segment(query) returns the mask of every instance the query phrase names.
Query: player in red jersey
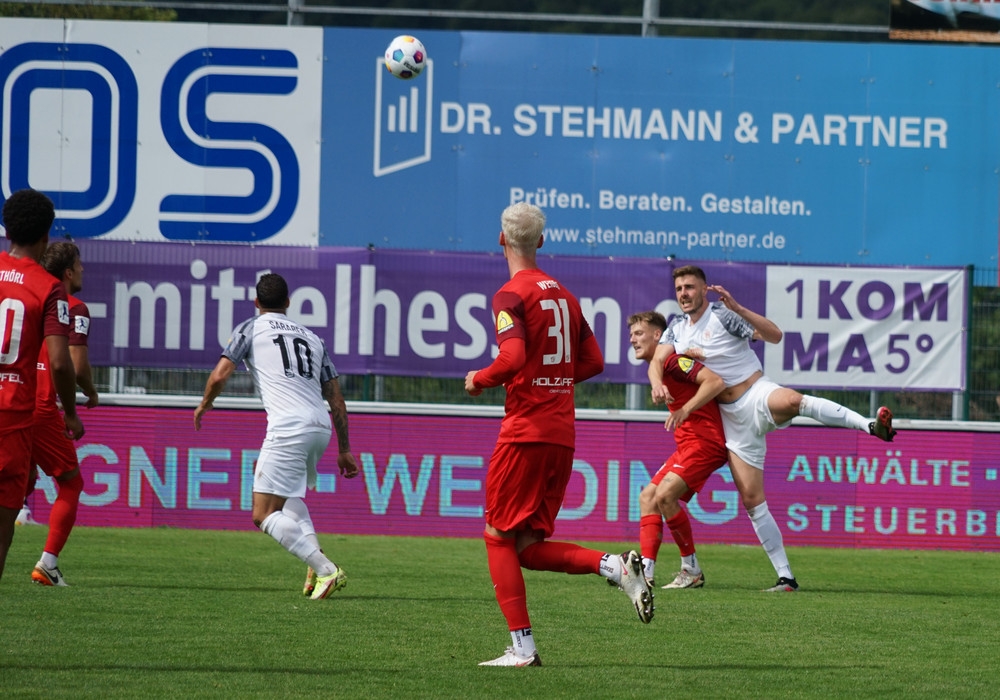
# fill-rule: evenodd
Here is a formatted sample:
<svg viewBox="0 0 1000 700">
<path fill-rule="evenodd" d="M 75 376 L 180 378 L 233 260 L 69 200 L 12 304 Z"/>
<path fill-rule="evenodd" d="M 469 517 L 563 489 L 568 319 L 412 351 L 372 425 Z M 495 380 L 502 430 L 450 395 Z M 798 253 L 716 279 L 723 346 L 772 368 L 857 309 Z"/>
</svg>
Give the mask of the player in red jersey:
<svg viewBox="0 0 1000 700">
<path fill-rule="evenodd" d="M 83 426 L 75 411 L 75 377 L 68 347 L 69 315 L 66 293 L 63 287 L 37 263 L 47 247 L 49 230 L 54 220 L 54 206 L 47 196 L 34 190 L 20 190 L 9 197 L 3 206 L 2 217 L 10 249 L 0 254 L 0 577 L 13 536 L 16 516 L 23 503 L 31 464 L 32 438 L 32 418 L 36 399 L 37 361 L 43 341 L 48 348 L 53 378 L 59 397 L 67 407 L 63 417 L 66 433 L 76 439 L 83 435 Z"/>
<path fill-rule="evenodd" d="M 704 585 L 705 579 L 697 559 L 690 520 L 680 501 L 687 501 L 702 488 L 710 475 L 727 462 L 724 431 L 719 408 L 714 399 L 726 387 L 721 377 L 691 358 L 674 353 L 665 360 L 663 376 L 672 398 L 669 417 L 665 420 L 665 429 L 673 430 L 677 449 L 664 463 L 640 494 L 640 543 L 645 575 L 652 588 L 655 563 L 662 538 L 664 519 L 681 554 L 681 569 L 664 589 L 698 588 Z M 636 313 L 629 317 L 630 341 L 638 359 L 650 362 L 653 358 L 661 336 L 667 325 L 666 319 L 658 311 Z"/>
<path fill-rule="evenodd" d="M 54 385 L 49 370 L 49 354 L 44 344 L 38 358 L 38 381 L 33 426 L 32 463 L 55 481 L 58 491 L 49 516 L 49 531 L 43 552 L 31 575 L 33 581 L 42 585 L 57 586 L 67 585 L 58 565 L 58 557 L 68 538 L 75 522 L 83 481 L 74 443 L 66 435 Z M 42 266 L 60 283 L 68 294 L 70 321 L 69 349 L 78 385 L 86 396 L 88 409 L 98 405 L 99 399 L 92 377 L 87 344 L 90 325 L 90 315 L 87 305 L 72 295 L 82 290 L 83 267 L 78 246 L 66 240 L 49 245 L 41 260 Z M 29 496 L 35 485 L 31 477 L 28 488 Z"/>
<path fill-rule="evenodd" d="M 466 374 L 465 389 L 474 397 L 487 387 L 506 386 L 505 414 L 486 477 L 486 525 L 484 535 L 490 574 L 500 608 L 507 621 L 513 643 L 501 657 L 479 664 L 489 666 L 541 666 L 531 630 L 522 568 L 578 574 L 600 574 L 627 592 L 642 622 L 649 622 L 653 615 L 653 596 L 642 574 L 641 559 L 635 551 L 618 556 L 568 543 L 549 542 L 571 473 L 575 443 L 574 385 L 603 372 L 603 356 L 576 298 L 558 282 L 537 267 L 536 250 L 543 244 L 544 213 L 534 206 L 519 202 L 503 211 L 499 243 L 503 248 L 511 279 L 494 295 L 493 306 L 499 355 L 488 368 Z"/>
</svg>

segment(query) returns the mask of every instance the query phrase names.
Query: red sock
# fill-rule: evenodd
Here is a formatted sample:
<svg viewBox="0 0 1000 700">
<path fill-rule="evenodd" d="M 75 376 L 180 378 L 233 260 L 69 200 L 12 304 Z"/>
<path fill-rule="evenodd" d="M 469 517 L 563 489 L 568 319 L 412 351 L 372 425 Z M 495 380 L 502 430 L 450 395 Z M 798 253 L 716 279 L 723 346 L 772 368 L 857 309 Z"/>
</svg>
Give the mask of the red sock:
<svg viewBox="0 0 1000 700">
<path fill-rule="evenodd" d="M 640 521 L 640 529 L 639 538 L 641 554 L 644 558 L 656 560 L 663 536 L 663 520 L 660 513 L 641 516 Z"/>
<path fill-rule="evenodd" d="M 484 533 L 490 576 L 494 585 L 496 598 L 510 630 L 526 629 L 531 627 L 526 601 L 526 590 L 514 539 L 497 537 Z"/>
<path fill-rule="evenodd" d="M 605 553 L 590 549 L 572 543 L 543 541 L 534 543 L 523 550 L 520 554 L 520 562 L 523 567 L 533 570 L 561 572 L 569 574 L 599 574 L 600 563 Z"/>
<path fill-rule="evenodd" d="M 689 518 L 687 512 L 682 508 L 677 515 L 666 521 L 668 527 L 674 540 L 678 546 L 681 556 L 689 556 L 695 553 L 695 547 Z"/>
<path fill-rule="evenodd" d="M 49 519 L 50 528 L 43 551 L 56 555 L 60 553 L 68 538 L 74 525 L 81 493 L 83 488 L 83 478 L 78 474 L 74 477 L 65 481 L 56 481 L 58 491 L 56 499 L 52 507 Z"/>
</svg>

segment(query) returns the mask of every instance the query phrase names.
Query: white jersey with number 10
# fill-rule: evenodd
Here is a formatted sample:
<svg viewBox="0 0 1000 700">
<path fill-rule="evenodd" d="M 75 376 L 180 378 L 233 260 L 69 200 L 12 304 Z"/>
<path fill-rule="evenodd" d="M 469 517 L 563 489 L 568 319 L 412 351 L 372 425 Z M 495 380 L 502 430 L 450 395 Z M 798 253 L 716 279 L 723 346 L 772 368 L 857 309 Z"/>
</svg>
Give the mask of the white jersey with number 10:
<svg viewBox="0 0 1000 700">
<path fill-rule="evenodd" d="M 320 428 L 331 429 L 331 422 L 326 402 L 322 398 L 321 385 L 338 376 L 323 342 L 315 333 L 293 321 L 283 314 L 270 312 L 246 320 L 235 328 L 222 354 L 237 364 L 244 362 L 253 376 L 268 417 L 268 433 L 276 436 L 297 434 L 303 430 Z"/>
</svg>

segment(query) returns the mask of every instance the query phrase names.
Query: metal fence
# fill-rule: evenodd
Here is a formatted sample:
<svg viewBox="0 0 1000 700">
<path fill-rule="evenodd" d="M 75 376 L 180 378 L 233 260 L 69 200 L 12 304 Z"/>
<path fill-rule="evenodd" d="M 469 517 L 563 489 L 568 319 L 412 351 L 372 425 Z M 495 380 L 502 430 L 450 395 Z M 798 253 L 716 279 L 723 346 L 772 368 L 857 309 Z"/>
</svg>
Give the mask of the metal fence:
<svg viewBox="0 0 1000 700">
<path fill-rule="evenodd" d="M 786 22 L 745 19 L 711 19 L 661 16 L 660 0 L 634 0 L 620 3 L 620 11 L 616 15 L 572 13 L 456 10 L 414 7 L 409 8 L 366 6 L 362 3 L 340 5 L 308 0 L 287 0 L 283 2 L 248 2 L 241 0 L 190 1 L 171 0 L 40 0 L 33 4 L 79 8 L 116 9 L 123 12 L 140 12 L 150 10 L 170 10 L 181 21 L 217 23 L 274 24 L 325 26 L 406 26 L 412 29 L 444 29 L 524 31 L 656 35 L 662 33 L 679 33 L 708 36 L 775 38 L 805 37 L 816 40 L 876 41 L 886 39 L 890 30 L 887 25 Z"/>
</svg>

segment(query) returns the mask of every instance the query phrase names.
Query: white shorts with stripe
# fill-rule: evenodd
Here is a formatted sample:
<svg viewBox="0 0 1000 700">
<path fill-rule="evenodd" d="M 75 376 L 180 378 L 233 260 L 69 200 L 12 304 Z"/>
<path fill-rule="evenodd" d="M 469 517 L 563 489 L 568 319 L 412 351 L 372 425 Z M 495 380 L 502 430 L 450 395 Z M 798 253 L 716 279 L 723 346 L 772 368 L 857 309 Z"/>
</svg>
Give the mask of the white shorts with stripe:
<svg viewBox="0 0 1000 700">
<path fill-rule="evenodd" d="M 719 405 L 725 432 L 727 448 L 750 465 L 763 470 L 766 452 L 766 434 L 776 429 L 787 427 L 791 421 L 779 425 L 775 423 L 768 405 L 768 396 L 781 387 L 765 376 L 761 376 L 741 397 L 734 402 Z"/>
<path fill-rule="evenodd" d="M 270 433 L 266 435 L 260 451 L 254 476 L 253 492 L 271 494 L 287 498 L 305 497 L 307 488 L 316 487 L 316 465 L 326 449 L 331 439 L 332 430 L 317 429 L 305 431 L 293 436 L 276 436 Z"/>
</svg>

